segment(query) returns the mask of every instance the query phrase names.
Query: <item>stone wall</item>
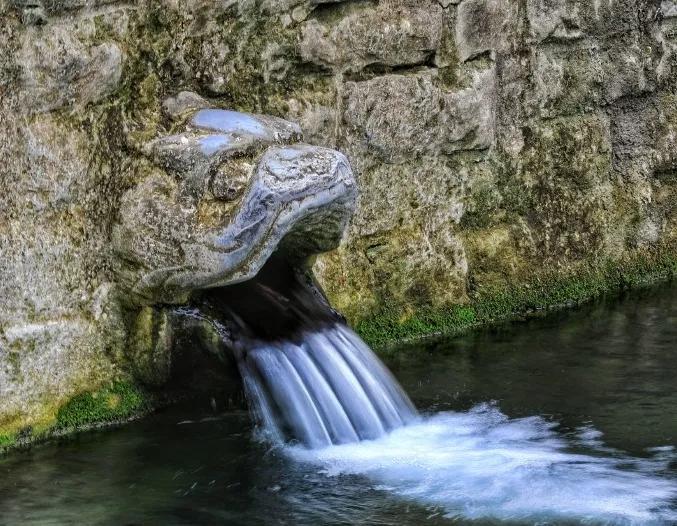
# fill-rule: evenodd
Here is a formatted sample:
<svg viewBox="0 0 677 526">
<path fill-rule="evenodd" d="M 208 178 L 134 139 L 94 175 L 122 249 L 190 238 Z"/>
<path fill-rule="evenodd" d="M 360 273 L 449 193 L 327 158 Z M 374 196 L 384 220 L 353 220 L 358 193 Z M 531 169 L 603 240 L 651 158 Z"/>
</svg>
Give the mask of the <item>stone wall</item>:
<svg viewBox="0 0 677 526">
<path fill-rule="evenodd" d="M 677 234 L 677 3 L 671 0 L 139 0 L 0 0 L 0 280 L 0 432 L 52 426 L 59 407 L 75 394 L 126 377 L 127 336 L 137 314 L 126 307 L 116 283 L 110 237 L 118 218 L 121 196 L 150 170 L 141 145 L 171 130 L 171 121 L 162 102 L 184 89 L 198 93 L 216 106 L 273 114 L 300 123 L 308 142 L 339 149 L 347 154 L 361 187 L 358 208 L 342 247 L 316 261 L 315 270 L 334 304 L 356 323 L 383 312 L 407 318 L 423 307 L 470 304 L 483 294 L 518 287 L 543 274 L 565 275 L 582 266 L 660 251 L 676 254 Z"/>
</svg>

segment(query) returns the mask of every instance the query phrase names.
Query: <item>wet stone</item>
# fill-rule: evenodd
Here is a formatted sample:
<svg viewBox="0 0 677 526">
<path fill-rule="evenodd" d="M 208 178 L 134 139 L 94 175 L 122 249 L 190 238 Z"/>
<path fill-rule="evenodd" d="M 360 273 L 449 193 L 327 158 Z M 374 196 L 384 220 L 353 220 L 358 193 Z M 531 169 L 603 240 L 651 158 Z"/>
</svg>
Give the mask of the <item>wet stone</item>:
<svg viewBox="0 0 677 526">
<path fill-rule="evenodd" d="M 152 161 L 166 173 L 151 172 L 146 179 L 163 180 L 163 184 L 140 183 L 124 195 L 120 222 L 115 231 L 116 249 L 122 256 L 121 261 L 143 262 L 142 267 L 121 264 L 117 273 L 133 300 L 142 304 L 182 302 L 191 291 L 234 283 L 254 276 L 272 253 L 279 248 L 301 259 L 337 247 L 354 209 L 356 193 L 355 182 L 347 160 L 340 152 L 300 143 L 301 131 L 297 124 L 273 116 L 257 115 L 222 109 L 202 109 L 189 116 L 185 128 L 176 134 L 154 140 L 145 149 Z"/>
<path fill-rule="evenodd" d="M 301 131 L 298 125 L 275 117 L 259 116 L 230 110 L 212 109 L 204 109 L 197 112 L 191 122 L 193 126 L 203 129 L 217 131 L 222 133 L 255 137 L 264 141 L 279 142 L 285 142 L 301 138 Z"/>
</svg>

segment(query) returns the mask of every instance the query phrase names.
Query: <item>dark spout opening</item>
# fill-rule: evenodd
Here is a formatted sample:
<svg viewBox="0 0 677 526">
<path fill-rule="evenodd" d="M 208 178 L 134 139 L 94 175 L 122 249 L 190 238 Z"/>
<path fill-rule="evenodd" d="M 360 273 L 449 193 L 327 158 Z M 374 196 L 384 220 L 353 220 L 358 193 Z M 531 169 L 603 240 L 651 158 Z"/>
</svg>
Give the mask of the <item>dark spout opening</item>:
<svg viewBox="0 0 677 526">
<path fill-rule="evenodd" d="M 286 253 L 279 251 L 271 256 L 254 278 L 232 285 L 195 291 L 186 306 L 155 306 L 155 315 L 160 321 L 154 322 L 154 341 L 165 343 L 168 362 L 164 375 L 141 373 L 141 379 L 188 397 L 210 401 L 218 407 L 244 407 L 242 380 L 238 368 L 238 359 L 242 359 L 250 348 L 260 344 L 286 341 L 301 342 L 304 333 L 312 332 L 345 320 L 339 313 L 332 309 L 321 288 L 314 278 L 307 260 L 299 261 L 291 259 Z"/>
<path fill-rule="evenodd" d="M 199 310 L 210 318 L 220 320 L 230 332 L 234 341 L 263 341 L 296 340 L 302 332 L 344 320 L 342 316 L 332 309 L 321 288 L 314 278 L 306 262 L 299 264 L 292 263 L 282 254 L 274 253 L 255 277 L 243 282 L 225 287 L 203 290 L 193 296 L 193 303 Z"/>
</svg>

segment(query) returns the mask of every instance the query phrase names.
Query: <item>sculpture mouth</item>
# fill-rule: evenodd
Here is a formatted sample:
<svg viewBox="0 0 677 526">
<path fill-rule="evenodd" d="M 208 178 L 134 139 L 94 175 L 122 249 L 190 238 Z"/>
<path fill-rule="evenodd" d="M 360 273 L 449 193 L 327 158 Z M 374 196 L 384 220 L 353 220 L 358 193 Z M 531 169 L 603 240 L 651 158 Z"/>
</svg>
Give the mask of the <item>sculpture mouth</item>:
<svg viewBox="0 0 677 526">
<path fill-rule="evenodd" d="M 276 251 L 267 260 L 255 276 L 248 280 L 222 287 L 213 287 L 193 291 L 185 306 L 157 305 L 142 308 L 134 327 L 148 332 L 132 337 L 130 364 L 137 379 L 148 385 L 162 386 L 164 390 L 193 397 L 203 395 L 219 400 L 219 405 L 230 399 L 243 404 L 243 386 L 237 365 L 250 349 L 260 344 L 288 341 L 301 342 L 304 334 L 332 326 L 345 321 L 341 315 L 333 310 L 307 267 L 291 262 L 285 254 Z"/>
<path fill-rule="evenodd" d="M 277 118 L 223 110 L 203 109 L 194 113 L 183 125 L 183 131 L 148 143 L 145 149 L 155 165 L 145 179 L 125 195 L 119 222 L 114 232 L 114 248 L 118 256 L 118 274 L 131 302 L 143 305 L 162 303 L 184 303 L 192 291 L 239 283 L 255 276 L 275 250 L 292 261 L 300 262 L 312 255 L 333 249 L 338 245 L 354 209 L 357 190 L 354 178 L 347 160 L 341 153 L 330 149 L 300 143 L 301 131 L 295 124 Z"/>
<path fill-rule="evenodd" d="M 295 124 L 278 118 L 216 109 L 193 109 L 170 135 L 156 139 L 143 148 L 150 161 L 136 186 L 124 194 L 119 219 L 112 236 L 118 282 L 132 319 L 130 325 L 129 362 L 137 379 L 147 384 L 212 391 L 224 385 L 241 386 L 234 363 L 237 341 L 264 335 L 269 338 L 288 337 L 298 331 L 311 312 L 325 312 L 324 320 L 334 322 L 340 318 L 328 305 L 305 263 L 311 256 L 337 247 L 354 209 L 357 189 L 347 158 L 337 151 L 302 143 L 301 131 Z M 284 300 L 285 293 L 295 301 Z"/>
<path fill-rule="evenodd" d="M 333 249 L 337 246 L 352 212 L 355 195 L 355 185 L 347 161 L 343 155 L 334 151 L 306 145 L 296 145 L 289 147 L 267 149 L 259 163 L 257 173 L 237 215 L 223 230 L 214 232 L 197 243 L 184 245 L 184 250 L 190 263 L 181 269 L 175 269 L 160 283 L 154 283 L 152 277 L 137 284 L 137 288 L 156 288 L 160 286 L 168 290 L 191 290 L 225 286 L 253 278 L 276 249 L 292 261 L 301 261 L 310 256 Z"/>
</svg>

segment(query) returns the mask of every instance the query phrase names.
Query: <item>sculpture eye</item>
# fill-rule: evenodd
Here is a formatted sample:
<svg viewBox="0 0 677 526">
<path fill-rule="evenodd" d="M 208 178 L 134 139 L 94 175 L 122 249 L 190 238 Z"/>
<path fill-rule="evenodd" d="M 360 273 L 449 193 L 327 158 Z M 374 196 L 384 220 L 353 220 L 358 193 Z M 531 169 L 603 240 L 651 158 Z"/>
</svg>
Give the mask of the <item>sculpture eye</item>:
<svg viewBox="0 0 677 526">
<path fill-rule="evenodd" d="M 214 198 L 225 201 L 232 201 L 241 197 L 253 176 L 254 168 L 254 164 L 245 160 L 239 161 L 230 161 L 219 166 L 212 177 L 209 189 Z"/>
</svg>

